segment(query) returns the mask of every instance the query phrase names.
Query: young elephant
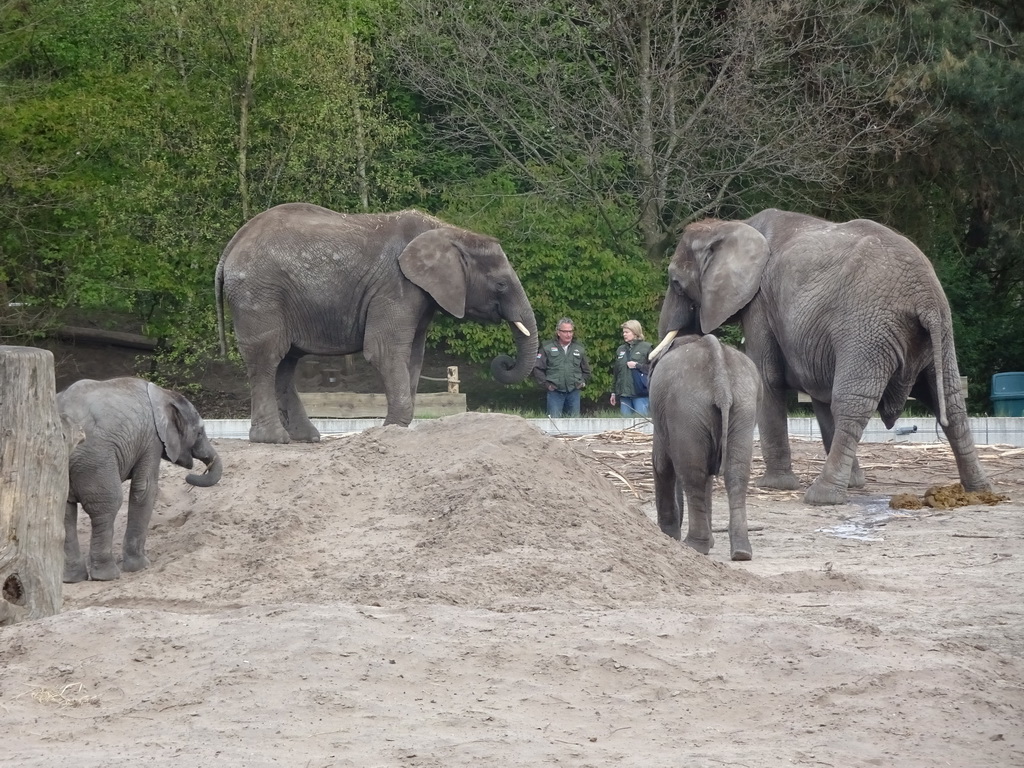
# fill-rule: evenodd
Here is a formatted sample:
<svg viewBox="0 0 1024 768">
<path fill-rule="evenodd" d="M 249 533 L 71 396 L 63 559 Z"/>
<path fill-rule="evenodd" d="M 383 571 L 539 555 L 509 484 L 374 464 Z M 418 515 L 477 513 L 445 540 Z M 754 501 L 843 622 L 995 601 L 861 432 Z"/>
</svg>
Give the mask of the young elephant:
<svg viewBox="0 0 1024 768">
<path fill-rule="evenodd" d="M 681 534 L 684 492 L 689 511 L 687 545 L 706 555 L 714 544 L 711 525 L 713 475 L 723 475 L 730 508 L 729 531 L 732 560 L 751 560 L 752 550 L 748 536 L 745 501 L 751 466 L 754 428 L 761 399 L 760 377 L 754 363 L 740 351 L 721 344 L 715 336 L 679 336 L 656 361 L 651 377 L 650 392 L 653 427 L 653 470 L 658 521 L 662 531 L 678 540 Z"/>
<path fill-rule="evenodd" d="M 206 435 L 203 422 L 195 407 L 183 396 L 138 378 L 118 378 L 105 381 L 80 380 L 56 396 L 62 418 L 81 427 L 86 437 L 69 455 L 69 493 L 65 517 L 65 562 L 63 582 L 68 583 L 86 580 L 114 580 L 121 574 L 112 552 L 114 521 L 123 500 L 122 482 L 130 479 L 128 518 L 122 550 L 122 568 L 127 571 L 139 571 L 150 565 L 145 550 L 147 531 L 156 498 L 161 458 L 191 470 L 194 457 L 207 465 L 206 473 L 185 476 L 189 484 L 207 487 L 219 482 L 222 472 L 221 460 Z M 79 502 L 92 520 L 88 570 L 79 548 L 77 526 Z"/>
</svg>

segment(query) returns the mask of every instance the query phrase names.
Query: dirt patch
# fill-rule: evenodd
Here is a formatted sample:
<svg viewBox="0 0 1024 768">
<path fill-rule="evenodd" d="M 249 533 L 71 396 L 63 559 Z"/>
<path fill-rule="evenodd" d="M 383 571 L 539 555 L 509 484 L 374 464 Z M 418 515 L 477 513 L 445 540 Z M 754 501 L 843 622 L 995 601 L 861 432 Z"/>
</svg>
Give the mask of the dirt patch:
<svg viewBox="0 0 1024 768">
<path fill-rule="evenodd" d="M 908 514 L 887 508 L 893 492 L 918 492 L 956 477 L 948 446 L 862 446 L 868 486 L 840 507 L 807 507 L 801 493 L 749 490 L 754 561 L 731 564 L 725 535 L 706 558 L 663 536 L 652 520 L 648 437 L 626 432 L 572 439 L 546 436 L 518 417 L 469 413 L 403 428 L 383 427 L 313 445 L 268 446 L 233 440 L 215 440 L 226 466 L 222 483 L 206 490 L 185 485 L 184 470 L 165 464 L 148 545 L 153 567 L 113 582 L 66 585 L 62 615 L 4 629 L 0 637 L 0 699 L 7 725 L 6 758 L 18 766 L 105 766 L 113 759 L 149 765 L 334 766 L 742 765 L 907 766 L 1024 764 L 1019 722 L 1024 686 L 1024 467 L 1011 448 L 985 447 L 981 459 L 1009 502 Z M 821 446 L 794 440 L 795 470 L 807 483 L 821 466 Z M 725 521 L 724 493 L 715 490 L 716 520 Z"/>
</svg>

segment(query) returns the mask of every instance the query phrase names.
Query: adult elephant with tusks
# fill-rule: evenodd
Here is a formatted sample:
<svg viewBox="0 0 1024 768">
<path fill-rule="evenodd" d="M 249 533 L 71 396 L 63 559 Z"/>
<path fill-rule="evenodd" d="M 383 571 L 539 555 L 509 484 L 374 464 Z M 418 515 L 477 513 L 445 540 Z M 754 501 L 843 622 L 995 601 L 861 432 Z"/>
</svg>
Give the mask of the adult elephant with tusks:
<svg viewBox="0 0 1024 768">
<path fill-rule="evenodd" d="M 230 306 L 238 347 L 247 365 L 252 397 L 250 440 L 257 442 L 319 441 L 320 435 L 309 419 L 295 389 L 294 374 L 299 359 L 306 354 L 341 355 L 360 351 L 381 375 L 388 406 L 384 424 L 407 425 L 411 423 L 429 323 L 437 310 L 487 323 L 507 322 L 515 339 L 516 357 L 500 356 L 491 361 L 492 374 L 505 385 L 524 381 L 535 364 L 537 339 L 535 315 L 519 279 L 497 239 L 453 226 L 416 210 L 379 214 L 343 214 L 304 202 L 276 206 L 254 217 L 239 230 L 225 248 L 216 270 L 215 289 L 222 354 L 226 354 L 223 303 Z"/>
<path fill-rule="evenodd" d="M 804 494 L 810 504 L 844 503 L 848 487 L 863 487 L 865 479 L 856 459 L 856 448 L 866 425 L 876 408 L 887 427 L 892 428 L 911 394 L 935 413 L 953 449 L 963 487 L 970 491 L 992 490 L 978 457 L 969 425 L 955 353 L 950 307 L 928 258 L 908 239 L 870 219 L 833 223 L 803 214 L 767 209 L 744 221 L 703 220 L 686 227 L 668 268 L 669 284 L 658 324 L 663 343 L 651 353 L 654 360 L 678 332 L 710 333 L 735 315 L 743 327 L 745 350 L 760 370 L 764 398 L 758 421 L 766 471 L 758 486 L 792 490 L 800 487 L 791 465 L 786 406 L 786 390 L 797 389 L 810 395 L 827 454 L 823 469 Z"/>
</svg>

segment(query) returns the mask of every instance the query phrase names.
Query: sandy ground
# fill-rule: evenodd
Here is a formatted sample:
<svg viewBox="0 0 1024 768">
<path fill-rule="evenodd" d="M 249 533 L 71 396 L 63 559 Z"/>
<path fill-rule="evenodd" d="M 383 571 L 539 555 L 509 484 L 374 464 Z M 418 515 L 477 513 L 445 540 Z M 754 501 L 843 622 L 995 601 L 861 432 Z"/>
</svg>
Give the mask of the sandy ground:
<svg viewBox="0 0 1024 768">
<path fill-rule="evenodd" d="M 0 629 L 0 701 L 6 766 L 542 766 L 837 766 L 1022 766 L 1024 758 L 1024 449 L 985 446 L 982 459 L 1008 502 L 946 510 L 889 511 L 887 496 L 955 481 L 955 466 L 946 445 L 862 445 L 868 486 L 843 507 L 809 508 L 798 493 L 750 491 L 753 561 L 729 563 L 726 533 L 706 558 L 663 536 L 652 521 L 648 437 L 612 434 L 571 440 L 546 436 L 518 417 L 470 413 L 404 428 L 376 428 L 316 445 L 271 446 L 216 440 L 227 469 L 219 486 L 201 490 L 184 484 L 184 470 L 165 464 L 149 545 L 152 567 L 114 582 L 66 585 L 61 615 Z M 820 446 L 795 442 L 796 469 L 809 482 L 821 464 Z M 727 518 L 723 495 L 717 496 L 718 521 Z"/>
</svg>

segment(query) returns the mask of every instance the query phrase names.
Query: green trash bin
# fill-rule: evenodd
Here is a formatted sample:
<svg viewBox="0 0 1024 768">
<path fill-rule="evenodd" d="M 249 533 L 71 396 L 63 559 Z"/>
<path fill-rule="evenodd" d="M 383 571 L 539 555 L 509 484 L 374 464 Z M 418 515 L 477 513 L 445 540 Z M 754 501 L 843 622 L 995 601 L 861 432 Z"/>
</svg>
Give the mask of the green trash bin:
<svg viewBox="0 0 1024 768">
<path fill-rule="evenodd" d="M 994 410 L 994 415 L 998 417 L 1017 417 L 1024 416 L 1024 372 L 995 373 L 992 377 L 991 394 Z"/>
</svg>

